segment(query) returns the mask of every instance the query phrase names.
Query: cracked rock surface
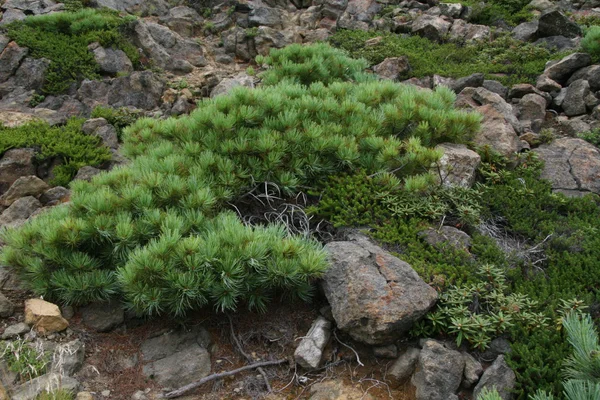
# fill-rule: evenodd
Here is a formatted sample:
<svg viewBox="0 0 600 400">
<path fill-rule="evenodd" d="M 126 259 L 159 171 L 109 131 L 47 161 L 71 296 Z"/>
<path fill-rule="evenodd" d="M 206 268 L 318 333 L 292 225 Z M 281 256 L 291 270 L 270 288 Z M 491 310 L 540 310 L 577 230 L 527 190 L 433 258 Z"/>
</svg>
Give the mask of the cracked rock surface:
<svg viewBox="0 0 600 400">
<path fill-rule="evenodd" d="M 544 162 L 545 166 L 542 172 L 541 178 L 548 180 L 552 183 L 553 190 L 571 196 L 579 196 L 591 192 L 600 194 L 600 150 L 591 144 L 581 139 L 575 138 L 562 138 L 556 140 L 551 143 L 540 146 L 535 151 Z"/>
<path fill-rule="evenodd" d="M 324 278 L 323 285 L 325 294 L 332 308 L 332 313 L 339 329 L 345 331 L 355 340 L 372 345 L 392 343 L 401 334 L 409 330 L 414 322 L 424 315 L 437 301 L 437 292 L 423 281 L 409 264 L 393 256 L 386 251 L 370 242 L 364 235 L 349 235 L 349 241 L 330 242 L 326 247 L 330 254 L 331 265 Z"/>
</svg>

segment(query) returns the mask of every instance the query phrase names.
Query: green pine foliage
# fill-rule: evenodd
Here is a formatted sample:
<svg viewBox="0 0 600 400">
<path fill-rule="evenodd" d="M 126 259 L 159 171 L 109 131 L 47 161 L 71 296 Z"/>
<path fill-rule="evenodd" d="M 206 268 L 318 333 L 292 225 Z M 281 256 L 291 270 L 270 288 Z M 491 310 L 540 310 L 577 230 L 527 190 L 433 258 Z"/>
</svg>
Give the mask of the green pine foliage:
<svg viewBox="0 0 600 400">
<path fill-rule="evenodd" d="M 111 159 L 111 155 L 107 148 L 103 146 L 100 138 L 84 134 L 81 129 L 84 120 L 75 118 L 68 121 L 65 126 L 51 126 L 44 122 L 33 122 L 14 128 L 0 127 L 0 155 L 12 148 L 19 148 L 30 147 L 38 149 L 37 160 L 41 162 L 48 160 L 59 159 L 62 163 L 55 167 L 53 171 L 55 177 L 51 184 L 66 186 L 76 174 L 79 168 L 86 166 L 98 166 Z"/>
<path fill-rule="evenodd" d="M 594 25 L 596 26 L 591 26 L 585 29 L 585 35 L 580 44 L 582 50 L 590 55 L 594 61 L 600 60 L 600 26 Z"/>
<path fill-rule="evenodd" d="M 9 37 L 20 45 L 29 49 L 30 55 L 36 58 L 45 58 L 51 61 L 50 67 L 46 73 L 46 81 L 43 91 L 49 94 L 56 94 L 64 92 L 74 83 L 86 79 L 94 79 L 99 78 L 99 69 L 92 52 L 88 50 L 88 45 L 95 42 L 99 43 L 104 47 L 113 47 L 123 50 L 136 66 L 139 62 L 139 54 L 135 46 L 126 40 L 125 32 L 132 17 L 121 17 L 115 12 L 108 10 L 82 9 L 75 12 L 63 12 L 29 17 L 22 21 L 13 22 L 6 27 L 6 31 Z"/>
<path fill-rule="evenodd" d="M 210 303 L 219 310 L 231 310 L 242 304 L 259 310 L 278 293 L 308 299 L 312 280 L 322 275 L 327 265 L 322 248 L 309 240 L 285 235 L 281 227 L 248 227 L 226 211 L 231 202 L 267 183 L 289 196 L 317 184 L 328 175 L 362 169 L 370 173 L 397 170 L 396 175 L 382 173 L 396 184 L 416 189 L 430 181 L 429 169 L 441 155 L 431 147 L 443 141 L 467 142 L 479 126 L 480 116 L 453 109 L 454 96 L 447 88 L 431 92 L 389 82 L 371 81 L 359 84 L 326 80 L 330 85 L 318 81 L 308 86 L 286 81 L 259 89 L 240 88 L 227 95 L 204 101 L 188 116 L 159 120 L 143 118 L 123 131 L 124 152 L 132 158 L 132 163 L 96 177 L 91 183 L 79 182 L 72 184 L 71 205 L 54 208 L 20 229 L 4 233 L 3 261 L 18 268 L 34 292 L 65 303 L 78 304 L 121 296 L 138 312 L 148 315 L 162 314 L 181 315 Z M 340 60 L 332 66 L 349 61 L 338 52 Z"/>
<path fill-rule="evenodd" d="M 307 85 L 316 82 L 327 84 L 334 82 L 355 80 L 362 81 L 368 79 L 368 75 L 363 71 L 368 67 L 368 61 L 361 59 L 354 59 L 347 57 L 345 53 L 324 43 L 319 43 L 309 46 L 304 46 L 300 44 L 293 44 L 280 50 L 271 49 L 269 56 L 257 56 L 256 60 L 259 65 L 264 65 L 270 68 L 261 75 L 264 83 L 270 85 L 286 80 Z"/>
<path fill-rule="evenodd" d="M 436 74 L 447 77 L 456 78 L 467 76 L 474 73 L 484 73 L 487 79 L 496 79 L 509 86 L 525 82 L 535 83 L 535 79 L 542 73 L 548 60 L 559 58 L 567 54 L 549 50 L 542 46 L 538 46 L 513 39 L 509 36 L 500 36 L 494 40 L 471 44 L 446 43 L 440 44 L 418 36 L 407 36 L 370 31 L 338 30 L 329 40 L 331 44 L 348 52 L 351 56 L 365 58 L 372 66 L 381 62 L 386 58 L 404 56 L 408 58 L 411 69 L 401 78 L 406 79 L 413 77 L 420 78 Z M 378 36 L 382 37 L 381 41 L 375 44 L 366 44 L 367 40 Z"/>
</svg>

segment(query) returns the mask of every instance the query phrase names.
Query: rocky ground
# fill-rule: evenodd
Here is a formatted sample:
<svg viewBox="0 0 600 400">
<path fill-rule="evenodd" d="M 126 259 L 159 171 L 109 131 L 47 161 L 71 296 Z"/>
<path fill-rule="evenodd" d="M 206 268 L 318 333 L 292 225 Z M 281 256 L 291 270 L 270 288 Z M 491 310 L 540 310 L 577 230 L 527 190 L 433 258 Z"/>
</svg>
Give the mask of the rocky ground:
<svg viewBox="0 0 600 400">
<path fill-rule="evenodd" d="M 2 367 L 2 383 L 12 399 L 34 399 L 45 388 L 61 386 L 79 392 L 76 399 L 155 399 L 210 374 L 233 370 L 253 362 L 284 360 L 281 365 L 212 381 L 185 394 L 190 399 L 266 398 L 271 399 L 457 399 L 476 398 L 483 388 L 495 386 L 506 400 L 516 378 L 503 359 L 509 345 L 502 339 L 495 340 L 488 352 L 470 354 L 452 342 L 396 340 L 433 306 L 438 295 L 409 265 L 357 234 L 327 244 L 334 263 L 322 283 L 320 298 L 312 305 L 283 303 L 262 314 L 240 313 L 229 318 L 208 311 L 181 321 L 139 320 L 117 304 L 95 304 L 77 309 L 57 307 L 31 296 L 7 267 L 0 268 L 0 308 L 2 339 L 16 342 L 17 337 L 53 355 L 50 372 L 30 382 Z M 498 30 L 504 30 L 519 40 L 551 45 L 573 53 L 561 59 L 550 61 L 534 85 L 525 83 L 508 87 L 479 73 L 456 79 L 436 75 L 405 81 L 427 89 L 446 84 L 458 94 L 456 106 L 479 112 L 485 118 L 474 144 L 487 145 L 508 158 L 517 152 L 535 151 L 545 163 L 543 177 L 551 181 L 554 189 L 572 196 L 600 192 L 600 149 L 575 135 L 600 128 L 600 68 L 588 54 L 576 51 L 583 32 L 566 13 L 600 17 L 600 1 L 533 0 L 536 19 L 513 27 L 470 24 L 468 7 L 422 0 L 385 3 L 372 0 L 258 0 L 205 3 L 179 0 L 90 0 L 91 7 L 107 7 L 137 16 L 131 39 L 139 49 L 148 68 L 136 72 L 124 52 L 96 45 L 90 47 L 104 77 L 75 84 L 62 95 L 47 95 L 37 104 L 32 103 L 43 87 L 48 61 L 30 56 L 29 51 L 0 34 L 0 120 L 6 126 L 17 126 L 37 118 L 58 126 L 74 115 L 88 118 L 95 106 L 127 107 L 147 116 L 160 117 L 189 113 L 200 99 L 220 95 L 239 85 L 254 87 L 260 79 L 247 68 L 257 55 L 291 44 L 325 40 L 338 29 L 379 30 L 423 36 L 433 41 L 456 40 L 463 42 L 486 40 Z M 36 166 L 35 149 L 23 148 L 6 151 L 0 160 L 1 226 L 17 226 L 49 207 L 69 201 L 69 189 L 47 185 L 53 164 Z M 440 168 L 445 182 L 470 186 L 481 157 L 465 147 L 447 144 Z M 65 4 L 51 0 L 4 0 L 0 24 L 62 10 Z M 99 136 L 114 156 L 106 168 L 128 162 L 120 156 L 117 129 L 101 118 L 87 120 L 83 129 L 87 134 Z M 410 68 L 409 60 L 400 56 L 371 67 L 381 78 L 397 80 Z M 465 234 L 451 227 L 427 239 L 461 244 Z M 101 169 L 84 166 L 75 179 L 89 179 Z M 383 6 L 393 6 L 391 17 L 381 17 Z M 557 139 L 544 144 L 550 131 Z M 265 380 L 273 389 L 268 395 Z"/>
</svg>

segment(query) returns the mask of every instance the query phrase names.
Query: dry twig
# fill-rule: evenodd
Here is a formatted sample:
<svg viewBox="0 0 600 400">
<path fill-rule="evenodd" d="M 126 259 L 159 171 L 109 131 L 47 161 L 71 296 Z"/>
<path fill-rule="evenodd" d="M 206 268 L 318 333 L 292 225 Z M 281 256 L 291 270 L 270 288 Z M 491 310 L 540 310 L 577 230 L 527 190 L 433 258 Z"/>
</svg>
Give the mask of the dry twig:
<svg viewBox="0 0 600 400">
<path fill-rule="evenodd" d="M 223 378 L 237 374 L 248 370 L 255 369 L 261 367 L 279 365 L 289 361 L 286 359 L 281 359 L 279 360 L 267 361 L 254 363 L 234 370 L 218 373 L 212 374 L 201 379 L 195 382 L 191 383 L 173 391 L 169 392 L 165 395 L 165 398 L 175 398 L 180 396 L 191 390 L 196 388 L 206 383 L 214 380 Z"/>
</svg>

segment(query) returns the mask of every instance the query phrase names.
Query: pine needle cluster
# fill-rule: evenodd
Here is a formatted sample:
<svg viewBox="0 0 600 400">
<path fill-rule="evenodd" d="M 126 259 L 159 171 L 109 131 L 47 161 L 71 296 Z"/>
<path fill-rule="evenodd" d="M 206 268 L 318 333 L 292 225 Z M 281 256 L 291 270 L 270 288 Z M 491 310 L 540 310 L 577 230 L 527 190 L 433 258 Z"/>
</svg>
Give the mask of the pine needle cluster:
<svg viewBox="0 0 600 400">
<path fill-rule="evenodd" d="M 360 169 L 371 172 L 396 171 L 388 174 L 399 182 L 409 182 L 412 176 L 424 176 L 441 154 L 430 148 L 442 141 L 466 142 L 479 126 L 479 116 L 452 109 L 454 96 L 447 88 L 430 92 L 389 82 L 372 81 L 358 84 L 350 82 L 314 83 L 309 86 L 285 81 L 255 90 L 241 88 L 228 95 L 205 101 L 190 115 L 166 120 L 142 119 L 123 131 L 124 151 L 134 160 L 130 164 L 98 176 L 91 182 L 74 182 L 71 205 L 54 208 L 19 230 L 5 233 L 4 262 L 19 269 L 35 292 L 66 303 L 78 304 L 121 296 L 139 313 L 181 315 L 209 303 L 220 310 L 232 310 L 242 303 L 259 310 L 277 293 L 307 299 L 311 292 L 311 282 L 325 271 L 327 264 L 323 248 L 309 240 L 290 236 L 279 226 L 257 227 L 247 226 L 227 211 L 227 204 L 262 183 L 277 185 L 283 194 L 292 195 L 329 175 Z"/>
</svg>

